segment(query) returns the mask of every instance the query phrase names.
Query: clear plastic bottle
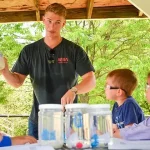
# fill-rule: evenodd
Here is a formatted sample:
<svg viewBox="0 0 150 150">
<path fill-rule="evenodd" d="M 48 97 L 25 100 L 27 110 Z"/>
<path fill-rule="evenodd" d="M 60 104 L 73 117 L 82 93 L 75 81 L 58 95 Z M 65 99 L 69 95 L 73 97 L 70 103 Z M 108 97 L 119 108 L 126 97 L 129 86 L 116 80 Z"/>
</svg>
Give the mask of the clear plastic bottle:
<svg viewBox="0 0 150 150">
<path fill-rule="evenodd" d="M 3 56 L 1 52 L 0 53 L 0 70 L 1 70 L 5 68 L 5 64 Z"/>
<path fill-rule="evenodd" d="M 108 147 L 108 142 L 109 144 L 110 139 L 112 136 L 112 117 L 110 109 L 110 105 L 108 104 L 92 104 L 94 105 L 89 105 L 90 122 L 90 132 L 91 142 L 91 146 L 92 148 L 99 147 Z"/>
<path fill-rule="evenodd" d="M 66 110 L 65 115 L 65 138 L 66 146 L 69 148 L 78 148 L 76 149 L 85 148 L 89 148 L 90 146 L 90 142 L 89 125 L 89 115 L 87 111 L 87 109 L 89 105 L 87 104 L 67 104 L 65 107 Z"/>
<path fill-rule="evenodd" d="M 64 137 L 63 114 L 62 109 L 63 109 L 62 105 L 58 104 L 41 104 L 43 105 L 39 105 L 39 121 L 38 119 L 39 127 L 38 125 L 39 129 L 38 133 L 39 137 L 39 141 L 40 145 L 50 145 L 55 148 L 61 148 L 63 146 L 64 142 Z"/>
</svg>

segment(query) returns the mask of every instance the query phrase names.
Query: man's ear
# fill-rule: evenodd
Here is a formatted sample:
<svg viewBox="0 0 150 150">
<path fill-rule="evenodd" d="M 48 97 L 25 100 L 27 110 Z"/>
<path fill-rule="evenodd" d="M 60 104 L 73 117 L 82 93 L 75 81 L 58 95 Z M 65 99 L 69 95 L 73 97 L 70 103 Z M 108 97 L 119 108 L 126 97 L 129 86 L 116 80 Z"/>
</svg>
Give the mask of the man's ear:
<svg viewBox="0 0 150 150">
<path fill-rule="evenodd" d="M 66 20 L 64 20 L 62 27 L 64 27 L 66 23 Z"/>
</svg>

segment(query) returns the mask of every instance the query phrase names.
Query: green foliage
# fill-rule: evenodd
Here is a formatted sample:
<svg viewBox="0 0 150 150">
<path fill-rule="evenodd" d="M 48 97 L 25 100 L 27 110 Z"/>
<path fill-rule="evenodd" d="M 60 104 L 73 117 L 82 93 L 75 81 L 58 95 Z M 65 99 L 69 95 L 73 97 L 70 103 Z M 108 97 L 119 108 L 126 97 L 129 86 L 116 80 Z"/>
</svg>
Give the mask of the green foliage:
<svg viewBox="0 0 150 150">
<path fill-rule="evenodd" d="M 12 91 L 11 92 L 10 88 L 6 88 L 5 86 L 5 82 L 0 80 L 0 89 L 1 87 L 0 94 L 0 107 L 2 103 L 4 105 L 8 103 L 7 97 L 9 93 L 10 94 Z"/>
<path fill-rule="evenodd" d="M 96 71 L 95 73 L 97 81 L 97 85 L 94 91 L 89 93 L 89 103 L 112 103 L 114 102 L 107 101 L 105 97 L 104 91 L 104 87 L 107 73 L 113 69 L 122 68 L 129 68 L 133 70 L 137 75 L 138 81 L 139 79 L 139 84 L 133 95 L 147 114 L 150 114 L 150 112 L 147 108 L 147 103 L 145 103 L 146 100 L 144 96 L 145 84 L 145 79 L 147 72 L 149 69 L 149 58 L 150 50 L 149 52 L 150 44 L 149 46 L 150 38 L 150 29 L 149 20 L 109 20 L 105 21 L 105 20 L 100 21 L 92 21 L 68 22 L 66 29 L 64 32 L 65 37 L 79 44 L 85 49 L 89 56 L 94 66 Z M 80 100 L 82 103 L 83 95 Z"/>
<path fill-rule="evenodd" d="M 108 103 L 113 104 L 113 101 L 106 100 L 105 95 L 105 84 L 106 76 L 108 72 L 114 69 L 121 68 L 128 68 L 134 71 L 136 74 L 139 82 L 137 87 L 133 94 L 133 96 L 138 102 L 146 114 L 150 114 L 150 105 L 147 104 L 144 94 L 145 90 L 146 76 L 149 69 L 150 63 L 149 59 L 150 51 L 150 21 L 147 19 L 142 20 L 98 20 L 76 21 L 67 21 L 66 27 L 62 31 L 62 36 L 80 45 L 87 53 L 91 61 L 95 68 L 95 73 L 97 81 L 97 84 L 95 89 L 89 93 L 79 96 L 79 102 L 98 103 Z M 15 24 L 0 24 L 0 43 L 1 47 L 0 51 L 7 57 L 10 67 L 12 67 L 19 54 L 21 50 L 25 45 L 33 42 L 41 38 L 42 38 L 44 27 L 42 23 L 19 23 Z M 17 89 L 10 88 L 10 86 L 4 83 L 3 79 L 0 76 L 0 88 L 1 86 L 0 95 L 0 114 L 19 114 L 21 115 L 30 113 L 32 102 L 32 88 L 28 77 L 23 86 Z M 19 127 L 15 126 L 15 135 L 25 134 L 26 130 L 27 123 L 27 119 L 23 119 L 21 122 L 19 119 Z"/>
</svg>

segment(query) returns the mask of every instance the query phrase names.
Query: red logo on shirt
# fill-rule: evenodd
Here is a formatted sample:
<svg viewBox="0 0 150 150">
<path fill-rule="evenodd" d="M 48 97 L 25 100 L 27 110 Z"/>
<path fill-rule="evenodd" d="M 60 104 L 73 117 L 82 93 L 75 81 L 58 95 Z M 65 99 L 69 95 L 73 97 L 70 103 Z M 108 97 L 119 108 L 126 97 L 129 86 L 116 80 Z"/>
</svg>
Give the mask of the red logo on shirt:
<svg viewBox="0 0 150 150">
<path fill-rule="evenodd" d="M 68 58 L 58 58 L 58 63 L 68 63 Z"/>
</svg>

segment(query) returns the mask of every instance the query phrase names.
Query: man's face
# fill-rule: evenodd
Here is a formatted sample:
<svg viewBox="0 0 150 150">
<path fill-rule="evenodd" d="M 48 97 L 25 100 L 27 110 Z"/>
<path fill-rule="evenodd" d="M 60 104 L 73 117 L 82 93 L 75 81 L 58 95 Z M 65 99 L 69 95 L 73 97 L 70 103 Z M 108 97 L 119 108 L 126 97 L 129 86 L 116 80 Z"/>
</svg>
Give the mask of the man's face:
<svg viewBox="0 0 150 150">
<path fill-rule="evenodd" d="M 148 102 L 150 103 L 150 76 L 147 80 L 146 91 L 146 97 Z"/>
<path fill-rule="evenodd" d="M 43 22 L 45 26 L 46 31 L 46 35 L 47 34 L 52 37 L 55 37 L 60 35 L 60 32 L 61 30 L 64 26 L 66 22 L 64 17 L 58 15 L 52 12 L 47 12 L 43 18 Z"/>
</svg>

